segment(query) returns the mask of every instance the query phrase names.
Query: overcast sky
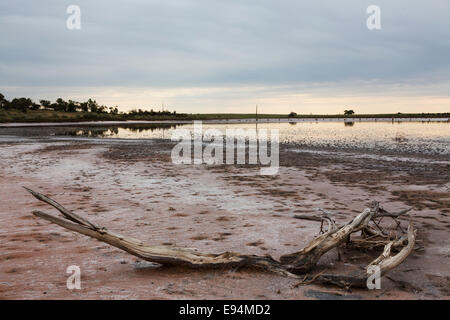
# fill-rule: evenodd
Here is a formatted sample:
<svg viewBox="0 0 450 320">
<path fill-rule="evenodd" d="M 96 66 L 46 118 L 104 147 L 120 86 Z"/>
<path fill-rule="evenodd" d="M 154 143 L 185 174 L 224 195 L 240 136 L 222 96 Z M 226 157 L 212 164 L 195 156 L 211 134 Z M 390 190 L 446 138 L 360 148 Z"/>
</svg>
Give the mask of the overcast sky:
<svg viewBox="0 0 450 320">
<path fill-rule="evenodd" d="M 102 104 L 117 105 L 123 110 L 161 106 L 181 112 L 253 112 L 257 103 L 263 113 L 340 113 L 349 106 L 361 113 L 398 112 L 450 112 L 450 0 L 372 0 L 273 1 L 153 0 L 105 1 L 15 0 L 0 2 L 0 91 L 8 98 L 27 96 L 36 100 L 58 98 L 82 100 L 92 97 Z M 368 30 L 366 8 L 373 3 L 381 8 L 381 30 Z M 69 30 L 66 26 L 68 5 L 78 5 L 81 10 L 81 30 Z"/>
</svg>

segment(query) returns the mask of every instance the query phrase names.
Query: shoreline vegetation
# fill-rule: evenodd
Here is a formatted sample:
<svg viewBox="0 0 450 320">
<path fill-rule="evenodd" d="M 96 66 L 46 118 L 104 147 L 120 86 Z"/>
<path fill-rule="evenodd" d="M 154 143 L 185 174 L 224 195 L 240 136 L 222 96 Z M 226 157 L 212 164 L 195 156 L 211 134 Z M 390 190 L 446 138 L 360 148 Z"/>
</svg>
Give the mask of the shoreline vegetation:
<svg viewBox="0 0 450 320">
<path fill-rule="evenodd" d="M 357 114 L 352 110 L 346 110 L 341 114 L 328 115 L 314 114 L 299 114 L 292 112 L 289 114 L 266 114 L 240 113 L 216 113 L 212 114 L 184 113 L 178 113 L 174 111 L 163 110 L 159 111 L 140 109 L 135 109 L 128 112 L 119 112 L 118 107 L 109 107 L 100 105 L 94 100 L 90 99 L 85 102 L 79 102 L 71 100 L 65 101 L 60 98 L 53 102 L 46 100 L 41 100 L 37 103 L 28 98 L 15 98 L 8 102 L 0 92 L 0 123 L 6 123 L 23 122 L 27 123 L 50 122 L 56 123 L 61 122 L 127 121 L 132 120 L 156 121 L 171 120 L 187 121 L 198 120 L 221 120 L 244 119 L 317 119 L 352 118 L 358 119 L 371 118 L 381 119 L 382 118 L 390 118 L 394 119 L 403 118 L 450 118 L 450 112 L 444 113 L 404 113 L 382 114 Z"/>
</svg>

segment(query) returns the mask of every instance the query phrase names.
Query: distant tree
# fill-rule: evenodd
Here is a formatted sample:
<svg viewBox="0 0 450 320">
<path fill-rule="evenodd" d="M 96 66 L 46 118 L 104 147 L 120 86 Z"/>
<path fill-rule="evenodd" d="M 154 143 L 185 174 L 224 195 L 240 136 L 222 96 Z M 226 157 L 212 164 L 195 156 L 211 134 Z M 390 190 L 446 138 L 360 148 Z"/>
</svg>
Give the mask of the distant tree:
<svg viewBox="0 0 450 320">
<path fill-rule="evenodd" d="M 97 109 L 97 113 L 107 113 L 107 107 L 102 105 L 103 106 L 99 106 Z"/>
<path fill-rule="evenodd" d="M 28 109 L 32 107 L 33 103 L 33 102 L 31 99 L 22 97 L 23 98 L 14 98 L 11 102 L 9 106 L 10 108 L 19 110 L 23 112 L 27 112 Z"/>
<path fill-rule="evenodd" d="M 294 112 L 290 112 L 288 116 L 289 117 L 296 117 L 297 115 L 298 114 Z"/>
<path fill-rule="evenodd" d="M 45 108 L 50 108 L 51 104 L 51 101 L 47 100 L 40 100 L 41 107 L 42 106 Z"/>
<path fill-rule="evenodd" d="M 58 98 L 53 106 L 56 111 L 66 112 L 67 111 L 68 103 L 61 98 Z"/>
<path fill-rule="evenodd" d="M 344 113 L 344 115 L 352 115 L 356 113 L 352 110 L 345 110 Z"/>
<path fill-rule="evenodd" d="M 38 110 L 40 107 L 40 105 L 34 102 L 33 102 L 31 106 L 30 105 L 29 109 L 34 110 Z"/>
<path fill-rule="evenodd" d="M 81 111 L 85 112 L 89 112 L 89 109 L 88 102 L 81 102 L 79 105 Z"/>
<path fill-rule="evenodd" d="M 98 111 L 99 106 L 98 105 L 96 101 L 91 99 L 90 98 L 87 102 L 88 107 L 88 111 L 91 112 L 97 113 Z"/>
<path fill-rule="evenodd" d="M 113 114 L 118 114 L 119 112 L 118 107 L 116 106 L 114 107 L 109 107 L 110 113 Z"/>
<path fill-rule="evenodd" d="M 79 107 L 79 103 L 75 101 L 71 100 L 69 100 L 66 107 L 66 112 L 76 112 Z"/>
<path fill-rule="evenodd" d="M 4 95 L 0 93 L 0 108 L 2 108 L 6 109 L 9 103 L 7 100 L 6 100 Z"/>
</svg>

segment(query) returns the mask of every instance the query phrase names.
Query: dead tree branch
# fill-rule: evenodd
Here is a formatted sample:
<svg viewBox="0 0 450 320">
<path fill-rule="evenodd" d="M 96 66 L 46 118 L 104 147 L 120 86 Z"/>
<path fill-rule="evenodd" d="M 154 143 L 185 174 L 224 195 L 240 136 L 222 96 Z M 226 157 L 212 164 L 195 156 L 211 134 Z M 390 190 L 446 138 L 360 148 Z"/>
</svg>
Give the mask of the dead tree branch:
<svg viewBox="0 0 450 320">
<path fill-rule="evenodd" d="M 58 217 L 39 211 L 33 211 L 34 215 L 62 227 L 112 245 L 144 260 L 165 265 L 182 265 L 193 268 L 240 267 L 252 267 L 311 282 L 331 284 L 343 287 L 364 287 L 366 282 L 366 276 L 351 276 L 318 274 L 312 278 L 305 277 L 316 265 L 319 260 L 325 253 L 350 239 L 350 235 L 359 231 L 367 230 L 371 221 L 381 215 L 387 215 L 386 211 L 381 211 L 378 203 L 374 203 L 373 208 L 368 208 L 358 215 L 351 221 L 343 226 L 337 227 L 330 213 L 324 211 L 321 217 L 308 219 L 321 222 L 328 221 L 327 231 L 313 239 L 303 250 L 282 256 L 279 262 L 268 255 L 264 256 L 249 255 L 233 252 L 226 252 L 218 254 L 212 254 L 202 253 L 195 250 L 176 247 L 148 245 L 137 239 L 117 234 L 104 227 L 99 226 L 79 216 L 48 197 L 30 189 L 24 188 L 37 199 L 46 203 L 57 209 L 63 216 Z M 382 254 L 369 265 L 380 266 L 383 275 L 400 264 L 412 251 L 415 241 L 415 232 L 410 222 L 407 237 L 387 243 Z M 403 247 L 395 256 L 391 252 L 393 247 Z M 376 241 L 387 241 L 384 239 Z"/>
</svg>

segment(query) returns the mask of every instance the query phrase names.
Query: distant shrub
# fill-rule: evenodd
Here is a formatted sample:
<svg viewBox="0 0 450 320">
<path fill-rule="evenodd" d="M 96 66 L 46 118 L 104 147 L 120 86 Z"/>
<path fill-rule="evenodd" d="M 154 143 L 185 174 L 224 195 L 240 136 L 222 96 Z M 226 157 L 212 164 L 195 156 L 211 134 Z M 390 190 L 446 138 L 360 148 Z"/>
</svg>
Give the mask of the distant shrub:
<svg viewBox="0 0 450 320">
<path fill-rule="evenodd" d="M 344 110 L 344 115 L 352 115 L 356 113 L 352 110 Z"/>
</svg>

